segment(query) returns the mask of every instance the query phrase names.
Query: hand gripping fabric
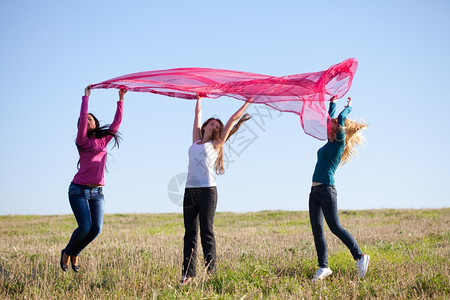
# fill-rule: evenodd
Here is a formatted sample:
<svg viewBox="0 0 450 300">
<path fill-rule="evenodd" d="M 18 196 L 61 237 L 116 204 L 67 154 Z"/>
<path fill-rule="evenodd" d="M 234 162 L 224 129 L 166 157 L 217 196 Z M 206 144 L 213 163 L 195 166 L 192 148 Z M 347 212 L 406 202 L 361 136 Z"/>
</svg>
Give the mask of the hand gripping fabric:
<svg viewBox="0 0 450 300">
<path fill-rule="evenodd" d="M 350 58 L 323 71 L 291 75 L 278 77 L 237 71 L 205 68 L 182 68 L 142 72 L 121 76 L 92 85 L 91 88 L 115 88 L 138 92 L 148 92 L 173 97 L 188 99 L 196 99 L 196 94 L 209 98 L 215 98 L 226 96 L 245 101 L 249 100 L 253 96 L 253 103 L 267 105 L 279 111 L 295 113 L 300 116 L 300 121 L 305 133 L 321 140 L 327 140 L 327 125 L 329 120 L 328 109 L 326 103 L 332 96 L 343 97 L 350 88 L 358 63 L 356 59 Z"/>
</svg>

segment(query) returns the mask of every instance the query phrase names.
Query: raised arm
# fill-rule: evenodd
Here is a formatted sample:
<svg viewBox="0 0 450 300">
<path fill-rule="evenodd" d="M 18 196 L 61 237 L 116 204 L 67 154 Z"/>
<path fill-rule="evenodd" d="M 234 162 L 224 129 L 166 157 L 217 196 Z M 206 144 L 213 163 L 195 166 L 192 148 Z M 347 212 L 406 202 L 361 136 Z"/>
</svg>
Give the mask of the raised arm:
<svg viewBox="0 0 450 300">
<path fill-rule="evenodd" d="M 128 91 L 124 89 L 120 89 L 119 92 L 119 101 L 117 102 L 117 106 L 116 113 L 114 119 L 109 128 L 113 133 L 117 132 L 121 123 L 122 120 L 123 108 L 124 95 Z"/>
<path fill-rule="evenodd" d="M 339 114 L 338 119 L 338 124 L 343 127 L 345 123 L 345 120 L 348 114 L 351 112 L 352 108 L 351 106 L 352 100 L 350 97 L 348 97 L 347 104 L 342 112 Z"/>
<path fill-rule="evenodd" d="M 342 130 L 338 130 L 336 134 L 336 139 L 339 140 L 344 140 L 345 136 L 345 132 L 344 128 L 343 128 L 345 124 L 345 120 L 347 116 L 352 110 L 351 103 L 352 103 L 352 99 L 349 97 L 348 96 L 347 105 L 340 114 L 339 114 L 337 122 L 340 126 Z"/>
<path fill-rule="evenodd" d="M 336 110 L 336 106 L 337 96 L 333 96 L 330 100 L 329 111 L 328 111 L 330 118 L 334 118 L 334 115 Z"/>
<path fill-rule="evenodd" d="M 91 89 L 90 85 L 85 88 L 85 94 L 82 98 L 82 102 L 81 107 L 79 121 L 78 126 L 78 130 L 76 140 L 76 144 L 79 146 L 83 145 L 87 140 L 87 136 L 88 120 L 87 116 L 88 114 L 88 103 Z"/>
<path fill-rule="evenodd" d="M 253 102 L 253 95 L 249 100 L 245 102 L 245 104 L 232 115 L 224 127 L 219 137 L 213 141 L 213 145 L 215 149 L 222 147 L 227 140 L 230 133 L 236 123 L 241 117 L 249 105 L 249 104 Z"/>
<path fill-rule="evenodd" d="M 201 123 L 202 114 L 201 105 L 202 99 L 197 93 L 197 100 L 195 110 L 195 115 L 193 127 L 193 143 L 199 140 L 201 140 L 201 128 L 202 124 Z"/>
<path fill-rule="evenodd" d="M 123 102 L 124 100 L 124 96 L 127 91 L 126 89 L 120 89 L 119 92 L 119 101 Z"/>
</svg>

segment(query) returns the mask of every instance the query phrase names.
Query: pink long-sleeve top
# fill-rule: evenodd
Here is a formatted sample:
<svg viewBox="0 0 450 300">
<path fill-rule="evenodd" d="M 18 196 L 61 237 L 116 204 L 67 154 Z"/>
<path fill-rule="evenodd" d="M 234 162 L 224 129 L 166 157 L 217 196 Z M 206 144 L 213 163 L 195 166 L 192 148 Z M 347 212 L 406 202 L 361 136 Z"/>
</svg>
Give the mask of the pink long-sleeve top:
<svg viewBox="0 0 450 300">
<path fill-rule="evenodd" d="M 72 182 L 81 185 L 104 185 L 104 173 L 106 162 L 107 150 L 107 146 L 113 137 L 109 135 L 102 138 L 97 138 L 93 135 L 89 137 L 87 135 L 88 122 L 87 118 L 88 114 L 88 103 L 89 97 L 83 95 L 82 100 L 80 116 L 76 141 L 80 158 L 80 168 L 74 177 Z M 123 102 L 118 100 L 114 120 L 109 128 L 115 133 L 118 130 L 122 120 L 123 106 Z"/>
</svg>

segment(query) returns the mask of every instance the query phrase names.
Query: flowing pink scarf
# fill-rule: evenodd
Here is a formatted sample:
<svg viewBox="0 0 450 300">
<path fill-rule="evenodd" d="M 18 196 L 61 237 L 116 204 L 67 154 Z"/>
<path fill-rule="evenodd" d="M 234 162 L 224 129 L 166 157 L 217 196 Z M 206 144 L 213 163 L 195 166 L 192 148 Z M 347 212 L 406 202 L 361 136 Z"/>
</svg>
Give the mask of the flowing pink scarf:
<svg viewBox="0 0 450 300">
<path fill-rule="evenodd" d="M 305 133 L 321 140 L 327 140 L 327 126 L 329 119 L 328 111 L 326 103 L 332 96 L 343 97 L 350 88 L 358 64 L 356 59 L 350 58 L 323 71 L 278 77 L 237 71 L 203 68 L 185 68 L 151 71 L 135 73 L 114 78 L 92 85 L 92 88 L 115 88 L 138 92 L 147 92 L 185 99 L 196 99 L 197 93 L 203 97 L 214 98 L 226 96 L 245 101 L 254 96 L 253 103 L 267 105 L 279 111 L 295 113 L 300 116 L 300 121 Z"/>
</svg>

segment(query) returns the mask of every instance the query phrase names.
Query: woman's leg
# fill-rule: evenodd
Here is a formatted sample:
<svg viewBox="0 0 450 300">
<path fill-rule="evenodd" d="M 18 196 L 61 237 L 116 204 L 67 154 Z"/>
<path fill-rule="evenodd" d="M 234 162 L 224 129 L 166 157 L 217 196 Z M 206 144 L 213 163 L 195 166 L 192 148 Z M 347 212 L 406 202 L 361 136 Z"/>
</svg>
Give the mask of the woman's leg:
<svg viewBox="0 0 450 300">
<path fill-rule="evenodd" d="M 336 235 L 347 247 L 350 251 L 354 259 L 356 260 L 360 259 L 363 255 L 358 245 L 350 233 L 342 227 L 339 221 L 338 213 L 337 198 L 337 194 L 336 189 L 332 186 L 328 187 L 328 188 L 321 190 L 320 204 L 322 208 L 325 219 L 332 233 Z"/>
<path fill-rule="evenodd" d="M 323 215 L 322 211 L 318 197 L 320 192 L 311 190 L 309 198 L 309 209 L 310 221 L 314 238 L 315 246 L 317 254 L 319 267 L 322 268 L 328 268 L 327 249 L 327 245 L 323 229 Z"/>
<path fill-rule="evenodd" d="M 218 199 L 216 187 L 211 187 L 207 188 L 204 188 L 201 196 L 199 200 L 200 220 L 200 232 L 201 240 L 204 256 L 205 265 L 208 269 L 208 273 L 214 273 L 216 269 L 216 260 L 217 262 L 215 237 L 213 229 L 214 218 L 217 205 L 217 199 Z"/>
<path fill-rule="evenodd" d="M 197 238 L 198 216 L 198 207 L 197 198 L 198 189 L 194 188 L 186 188 L 185 191 L 183 205 L 183 212 L 185 231 L 184 239 L 183 262 L 183 266 L 182 275 L 188 277 L 194 277 L 196 274 L 196 266 L 197 244 Z"/>
<path fill-rule="evenodd" d="M 77 249 L 79 244 L 89 233 L 91 229 L 92 225 L 91 216 L 88 197 L 86 197 L 86 192 L 83 187 L 81 187 L 72 183 L 69 188 L 69 199 L 71 207 L 79 227 L 75 229 L 71 237 L 69 242 L 66 246 L 64 251 L 68 256 L 75 255 L 76 248 Z"/>
<path fill-rule="evenodd" d="M 104 197 L 101 186 L 97 188 L 92 188 L 86 193 L 89 193 L 89 206 L 92 225 L 90 231 L 85 237 L 77 246 L 73 254 L 74 256 L 78 256 L 84 248 L 94 240 L 100 233 L 102 229 L 103 224 L 104 210 Z"/>
</svg>

